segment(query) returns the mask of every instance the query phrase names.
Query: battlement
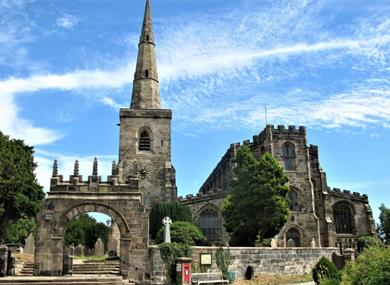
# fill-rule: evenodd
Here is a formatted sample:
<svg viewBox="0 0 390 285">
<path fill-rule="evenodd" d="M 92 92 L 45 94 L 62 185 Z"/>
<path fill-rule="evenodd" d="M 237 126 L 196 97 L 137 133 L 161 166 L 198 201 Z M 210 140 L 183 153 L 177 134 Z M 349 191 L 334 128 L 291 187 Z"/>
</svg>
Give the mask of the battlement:
<svg viewBox="0 0 390 285">
<path fill-rule="evenodd" d="M 207 200 L 219 198 L 223 198 L 225 197 L 224 193 L 220 192 L 216 192 L 218 193 L 197 193 L 196 195 L 190 194 L 189 194 L 184 197 L 181 197 L 183 196 L 178 197 L 178 202 L 186 204 L 187 203 L 193 203 Z"/>
<path fill-rule="evenodd" d="M 277 125 L 276 127 L 273 125 L 268 125 L 267 127 L 271 128 L 273 132 L 290 132 L 306 134 L 306 127 L 304 126 L 300 126 L 298 127 L 294 125 L 287 125 L 289 126 L 281 125 Z"/>
<path fill-rule="evenodd" d="M 58 163 L 56 159 L 54 162 L 52 176 L 50 182 L 50 192 L 104 192 L 102 193 L 111 192 L 124 192 L 139 191 L 139 179 L 138 175 L 131 176 L 126 179 L 126 181 L 121 181 L 119 175 L 119 168 L 115 161 L 112 164 L 112 173 L 108 176 L 106 181 L 102 181 L 101 177 L 98 173 L 98 162 L 95 157 L 93 165 L 92 175 L 89 175 L 87 180 L 83 180 L 83 176 L 79 174 L 79 164 L 77 160 L 75 162 L 73 175 L 69 175 L 69 180 L 64 180 L 64 176 L 58 173 Z"/>
<path fill-rule="evenodd" d="M 331 194 L 336 194 L 348 197 L 349 198 L 353 197 L 356 198 L 364 200 L 368 200 L 368 195 L 366 194 L 361 194 L 357 192 L 352 192 L 349 190 L 343 190 L 339 188 L 334 188 L 328 187 L 328 192 Z"/>
</svg>

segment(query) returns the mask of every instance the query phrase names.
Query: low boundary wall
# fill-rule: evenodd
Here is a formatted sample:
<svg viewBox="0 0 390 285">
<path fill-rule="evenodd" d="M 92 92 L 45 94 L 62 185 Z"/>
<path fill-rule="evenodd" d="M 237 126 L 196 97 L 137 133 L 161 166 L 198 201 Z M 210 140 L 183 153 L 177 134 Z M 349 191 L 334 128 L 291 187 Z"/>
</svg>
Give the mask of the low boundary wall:
<svg viewBox="0 0 390 285">
<path fill-rule="evenodd" d="M 233 261 L 229 267 L 229 271 L 235 271 L 238 279 L 243 279 L 248 266 L 252 267 L 255 276 L 259 274 L 282 275 L 291 275 L 308 274 L 321 257 L 324 256 L 331 260 L 332 252 L 338 252 L 338 248 L 310 248 L 306 247 L 288 248 L 251 247 L 250 247 L 229 247 Z M 203 247 L 197 246 L 192 248 L 192 272 L 204 272 L 208 271 L 215 272 L 220 270 L 217 267 L 215 254 L 218 247 Z M 160 255 L 159 250 L 157 246 L 151 246 L 149 249 L 149 258 L 153 261 L 150 269 L 152 273 L 153 279 L 161 281 L 166 280 L 165 276 L 161 276 L 165 267 Z M 200 265 L 200 257 L 202 253 L 211 253 L 211 265 Z"/>
</svg>

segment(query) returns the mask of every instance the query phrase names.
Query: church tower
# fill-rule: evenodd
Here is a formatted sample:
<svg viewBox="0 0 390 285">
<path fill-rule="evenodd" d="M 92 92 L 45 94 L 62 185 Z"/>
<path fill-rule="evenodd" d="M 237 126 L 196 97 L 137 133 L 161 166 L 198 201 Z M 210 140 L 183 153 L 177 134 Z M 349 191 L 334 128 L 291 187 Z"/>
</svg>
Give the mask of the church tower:
<svg viewBox="0 0 390 285">
<path fill-rule="evenodd" d="M 124 108 L 120 109 L 120 135 L 119 158 L 119 171 L 120 179 L 124 182 L 130 177 L 138 176 L 140 179 L 140 189 L 143 195 L 145 203 L 154 204 L 159 201 L 170 201 L 176 198 L 175 171 L 171 162 L 171 125 L 172 111 L 169 109 L 161 109 L 155 47 L 150 5 L 150 1 L 146 0 L 146 4 L 142 28 L 138 49 L 138 57 L 134 76 L 131 103 L 130 108 Z"/>
</svg>

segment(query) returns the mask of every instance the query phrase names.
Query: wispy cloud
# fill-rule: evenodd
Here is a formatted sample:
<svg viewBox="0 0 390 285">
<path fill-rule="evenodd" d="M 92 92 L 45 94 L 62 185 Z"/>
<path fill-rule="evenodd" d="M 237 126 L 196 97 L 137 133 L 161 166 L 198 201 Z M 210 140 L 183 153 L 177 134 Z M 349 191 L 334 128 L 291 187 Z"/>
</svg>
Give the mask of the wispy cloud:
<svg viewBox="0 0 390 285">
<path fill-rule="evenodd" d="M 65 14 L 56 20 L 56 22 L 57 26 L 58 26 L 65 29 L 70 29 L 74 27 L 79 22 L 79 18 L 77 16 L 68 14 Z"/>
<path fill-rule="evenodd" d="M 51 143 L 61 138 L 62 134 L 56 131 L 34 126 L 30 121 L 24 119 L 19 116 L 19 109 L 15 103 L 13 95 L 5 92 L 0 92 L 1 103 L 0 106 L 0 130 L 6 134 L 12 137 L 16 138 L 23 139 L 31 145 L 38 145 Z"/>
<path fill-rule="evenodd" d="M 163 26 L 157 44 L 159 59 L 159 70 L 164 106 L 174 109 L 177 129 L 207 125 L 211 128 L 244 126 L 252 128 L 263 124 L 263 107 L 267 103 L 271 119 L 276 123 L 291 123 L 321 126 L 331 128 L 346 126 L 363 127 L 374 125 L 390 126 L 389 89 L 390 83 L 385 80 L 390 71 L 388 61 L 390 38 L 390 20 L 382 16 L 343 28 L 342 37 L 332 34 L 324 28 L 327 21 L 319 16 L 323 4 L 314 4 L 310 1 L 290 1 L 271 5 L 265 8 L 240 11 L 227 11 L 221 15 L 197 15 L 169 21 Z M 64 73 L 40 73 L 25 77 L 4 77 L 0 82 L 0 93 L 7 94 L 10 106 L 18 113 L 13 97 L 19 94 L 52 89 L 69 90 L 119 89 L 130 83 L 134 65 L 133 58 L 122 64 L 105 69 L 80 70 Z M 365 80 L 349 81 L 337 90 L 333 90 L 332 81 L 324 87 L 305 86 L 306 77 L 318 78 L 323 70 L 334 73 L 335 67 L 358 73 L 356 79 L 364 73 Z M 6 129 L 15 134 L 21 134 L 17 125 L 24 124 L 34 130 L 33 124 L 4 111 L 3 119 L 9 121 Z M 94 98 L 97 102 L 115 108 L 120 107 L 114 95 L 101 94 Z M 57 24 L 65 28 L 70 28 L 77 24 L 77 17 L 65 15 L 57 20 Z M 48 133 L 35 141 L 41 143 L 51 142 L 59 137 L 47 129 Z M 301 84 L 297 93 L 297 86 L 283 85 L 293 79 Z M 370 78 L 381 83 L 377 85 L 369 83 Z"/>
</svg>

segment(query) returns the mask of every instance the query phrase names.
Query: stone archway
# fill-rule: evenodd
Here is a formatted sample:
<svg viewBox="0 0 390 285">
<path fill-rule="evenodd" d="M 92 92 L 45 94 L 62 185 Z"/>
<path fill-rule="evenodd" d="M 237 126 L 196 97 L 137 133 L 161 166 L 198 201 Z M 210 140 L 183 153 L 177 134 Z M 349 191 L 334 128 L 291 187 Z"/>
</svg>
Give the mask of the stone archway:
<svg viewBox="0 0 390 285">
<path fill-rule="evenodd" d="M 67 226 L 71 220 L 82 213 L 93 212 L 97 212 L 109 215 L 118 226 L 121 235 L 120 242 L 120 267 L 121 275 L 133 280 L 142 281 L 147 270 L 148 254 L 148 213 L 141 202 L 141 193 L 137 192 L 133 192 L 128 188 L 119 190 L 104 184 L 105 188 L 98 186 L 97 192 L 71 191 L 58 191 L 58 186 L 49 192 L 43 208 L 37 217 L 37 235 L 34 260 L 34 271 L 35 275 L 44 275 L 57 276 L 62 275 L 64 250 L 64 238 Z"/>
</svg>

